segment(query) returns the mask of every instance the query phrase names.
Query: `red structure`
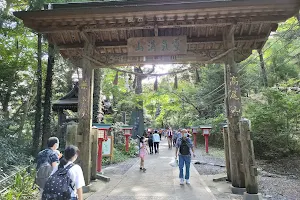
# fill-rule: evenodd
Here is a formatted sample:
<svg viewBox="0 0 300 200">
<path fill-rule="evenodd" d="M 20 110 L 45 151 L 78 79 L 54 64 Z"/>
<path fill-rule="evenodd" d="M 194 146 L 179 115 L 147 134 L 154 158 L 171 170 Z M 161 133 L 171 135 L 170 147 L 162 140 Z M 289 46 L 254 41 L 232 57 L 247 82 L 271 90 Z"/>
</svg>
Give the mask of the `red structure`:
<svg viewBox="0 0 300 200">
<path fill-rule="evenodd" d="M 107 141 L 108 136 L 107 132 L 109 131 L 110 127 L 100 127 L 102 128 L 98 128 L 98 153 L 97 168 L 97 172 L 101 172 L 102 170 L 102 145 L 103 141 Z"/>
<path fill-rule="evenodd" d="M 194 146 L 196 149 L 197 147 L 197 138 L 196 140 L 197 136 L 196 138 L 198 131 L 198 127 L 192 127 L 193 138 Z"/>
<path fill-rule="evenodd" d="M 210 134 L 210 132 L 212 128 L 211 126 L 200 126 L 200 129 L 202 129 L 202 135 L 204 136 L 205 140 L 205 145 L 206 153 L 208 153 L 208 145 L 209 147 L 208 142 L 208 138 Z"/>
<path fill-rule="evenodd" d="M 125 144 L 125 149 L 127 153 L 129 150 L 129 138 L 132 134 L 132 131 L 133 127 L 127 126 L 123 126 L 122 128 L 124 131 L 124 136 L 126 137 Z"/>
</svg>

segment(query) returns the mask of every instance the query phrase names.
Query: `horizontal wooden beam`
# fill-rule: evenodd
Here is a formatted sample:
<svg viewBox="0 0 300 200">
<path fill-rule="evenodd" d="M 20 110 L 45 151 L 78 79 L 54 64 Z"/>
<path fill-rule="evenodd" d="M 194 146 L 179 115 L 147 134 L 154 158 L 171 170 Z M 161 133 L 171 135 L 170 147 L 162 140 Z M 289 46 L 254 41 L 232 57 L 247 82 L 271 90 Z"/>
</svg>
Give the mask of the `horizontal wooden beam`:
<svg viewBox="0 0 300 200">
<path fill-rule="evenodd" d="M 64 16 L 68 16 L 70 18 L 77 18 L 83 15 L 92 18 L 98 15 L 106 17 L 118 17 L 130 14 L 135 13 L 135 15 L 140 15 L 170 13 L 174 12 L 177 14 L 183 12 L 186 14 L 190 13 L 195 10 L 199 10 L 197 13 L 209 12 L 213 12 L 217 14 L 227 12 L 235 13 L 238 11 L 244 12 L 247 11 L 251 13 L 257 11 L 257 10 L 262 12 L 271 10 L 275 11 L 279 9 L 287 10 L 287 13 L 291 14 L 289 9 L 299 10 L 299 0 L 270 0 L 250 1 L 252 0 L 244 1 L 193 1 L 166 3 L 163 0 L 157 3 L 150 3 L 144 2 L 142 5 L 141 1 L 132 5 L 123 5 L 117 6 L 115 2 L 112 3 L 111 6 L 92 6 L 92 4 L 86 4 L 82 7 L 80 9 L 68 8 L 68 5 L 61 5 L 65 8 L 55 9 L 47 11 L 15 12 L 14 15 L 22 19 L 32 20 L 32 18 L 52 18 L 60 19 Z"/>
<path fill-rule="evenodd" d="M 100 55 L 101 54 L 90 56 L 103 66 L 116 66 L 114 65 L 122 66 L 138 64 L 173 64 L 177 63 L 181 64 L 186 63 L 192 63 L 196 62 L 201 63 L 218 63 L 223 62 L 226 54 L 231 51 L 236 50 L 236 48 L 232 48 L 234 49 L 226 50 L 213 51 L 207 50 L 199 51 L 194 53 L 189 51 L 187 55 L 165 56 L 152 56 L 142 57 L 144 56 L 136 57 L 131 57 L 126 54 L 117 54 L 113 53 Z M 63 56 L 72 60 L 80 60 L 80 57 L 84 57 L 84 53 L 69 52 L 69 54 L 63 51 Z M 249 50 L 242 53 L 241 55 L 238 51 L 235 51 L 235 57 L 237 62 L 239 62 L 250 56 L 252 51 Z"/>
<path fill-rule="evenodd" d="M 199 44 L 204 44 L 219 43 L 223 43 L 223 41 L 221 37 L 217 37 L 213 38 L 188 38 L 187 43 L 188 45 Z M 112 41 L 98 42 L 94 43 L 96 48 L 102 48 L 100 47 L 107 48 L 114 48 L 118 47 L 123 48 L 127 48 L 127 41 L 123 40 L 124 41 Z M 235 37 L 235 41 L 238 42 L 252 42 L 250 41 L 262 42 L 267 40 L 267 36 L 265 35 L 260 35 L 258 36 L 239 36 Z M 57 47 L 62 50 L 67 49 L 83 49 L 83 43 L 74 43 L 72 44 L 57 44 Z"/>
<path fill-rule="evenodd" d="M 115 20 L 108 24 L 105 20 L 95 22 L 95 21 L 86 22 L 83 18 L 82 20 L 86 23 L 92 23 L 88 25 L 75 24 L 81 20 L 77 20 L 74 25 L 70 25 L 58 24 L 55 21 L 43 24 L 43 22 L 36 23 L 35 21 L 25 22 L 25 24 L 40 33 L 58 33 L 68 31 L 73 31 L 78 32 L 82 31 L 91 32 L 115 31 L 134 30 L 146 30 L 158 28 L 158 29 L 177 28 L 185 28 L 208 27 L 222 27 L 233 24 L 252 24 L 277 23 L 288 17 L 284 15 L 278 15 L 276 16 L 247 17 L 242 17 L 238 18 L 234 17 L 225 19 L 220 19 L 216 18 L 214 19 L 194 19 L 178 21 L 177 20 L 167 21 L 157 21 L 137 22 L 137 20 L 133 19 L 134 22 L 118 23 L 117 24 Z"/>
</svg>

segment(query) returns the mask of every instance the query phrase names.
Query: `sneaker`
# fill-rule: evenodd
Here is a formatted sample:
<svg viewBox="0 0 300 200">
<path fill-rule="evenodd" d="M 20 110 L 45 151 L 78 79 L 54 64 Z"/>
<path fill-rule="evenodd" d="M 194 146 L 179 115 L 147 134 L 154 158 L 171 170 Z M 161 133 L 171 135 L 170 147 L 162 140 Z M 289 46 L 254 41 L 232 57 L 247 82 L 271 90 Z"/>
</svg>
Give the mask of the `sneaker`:
<svg viewBox="0 0 300 200">
<path fill-rule="evenodd" d="M 190 183 L 189 179 L 186 179 L 186 184 L 190 185 Z"/>
<path fill-rule="evenodd" d="M 180 179 L 180 185 L 184 185 L 184 179 Z"/>
<path fill-rule="evenodd" d="M 144 171 L 142 172 L 146 172 L 146 169 L 145 168 L 141 169 Z"/>
<path fill-rule="evenodd" d="M 142 166 L 141 168 L 140 166 L 140 170 L 143 170 Z"/>
</svg>

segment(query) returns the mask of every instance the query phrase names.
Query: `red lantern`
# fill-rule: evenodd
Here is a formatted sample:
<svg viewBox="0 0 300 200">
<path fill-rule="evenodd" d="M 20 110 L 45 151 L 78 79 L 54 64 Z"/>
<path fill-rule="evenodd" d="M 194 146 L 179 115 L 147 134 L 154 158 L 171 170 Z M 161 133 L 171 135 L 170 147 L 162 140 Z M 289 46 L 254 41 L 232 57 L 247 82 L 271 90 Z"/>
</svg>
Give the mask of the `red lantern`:
<svg viewBox="0 0 300 200">
<path fill-rule="evenodd" d="M 124 136 L 126 137 L 125 140 L 126 138 L 125 143 L 125 149 L 127 153 L 129 150 L 129 138 L 132 134 L 132 131 L 133 127 L 125 126 L 121 128 L 124 130 Z"/>
<path fill-rule="evenodd" d="M 212 128 L 211 126 L 200 126 L 200 129 L 202 129 L 202 133 L 205 139 L 205 145 L 206 153 L 208 153 L 208 138 L 210 134 L 210 132 Z"/>
<path fill-rule="evenodd" d="M 198 132 L 198 127 L 192 127 L 193 138 L 194 142 L 194 145 L 195 149 L 197 146 L 197 142 L 195 141 L 197 141 L 196 136 Z"/>
<path fill-rule="evenodd" d="M 108 139 L 108 134 L 107 132 L 111 129 L 108 127 L 100 127 L 102 128 L 98 128 L 98 154 L 97 167 L 97 171 L 100 172 L 101 172 L 102 168 L 102 145 L 103 141 L 107 141 Z"/>
</svg>

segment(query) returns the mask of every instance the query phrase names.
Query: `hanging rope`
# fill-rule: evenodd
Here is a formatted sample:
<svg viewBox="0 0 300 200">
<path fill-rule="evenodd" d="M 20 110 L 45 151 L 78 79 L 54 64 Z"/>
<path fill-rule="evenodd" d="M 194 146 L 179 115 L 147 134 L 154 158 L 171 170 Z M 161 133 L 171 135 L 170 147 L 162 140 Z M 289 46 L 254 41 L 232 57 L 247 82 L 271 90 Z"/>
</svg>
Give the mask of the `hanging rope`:
<svg viewBox="0 0 300 200">
<path fill-rule="evenodd" d="M 121 72 L 125 73 L 132 74 L 145 77 L 146 76 L 160 76 L 171 75 L 181 73 L 191 69 L 195 69 L 195 67 L 194 66 L 190 66 L 190 67 L 180 70 L 172 72 L 156 74 L 152 74 L 152 72 L 143 74 L 144 73 L 140 73 L 124 70 L 114 67 L 110 65 L 111 66 L 106 66 L 106 64 L 95 59 L 91 57 L 86 55 L 81 55 L 85 58 L 93 62 L 98 65 L 97 68 L 106 68 Z M 235 46 L 234 48 L 230 49 L 215 57 L 207 61 L 200 62 L 204 64 L 207 63 L 211 63 L 223 57 L 229 53 L 230 52 L 237 49 Z"/>
</svg>

